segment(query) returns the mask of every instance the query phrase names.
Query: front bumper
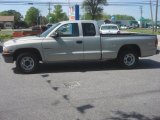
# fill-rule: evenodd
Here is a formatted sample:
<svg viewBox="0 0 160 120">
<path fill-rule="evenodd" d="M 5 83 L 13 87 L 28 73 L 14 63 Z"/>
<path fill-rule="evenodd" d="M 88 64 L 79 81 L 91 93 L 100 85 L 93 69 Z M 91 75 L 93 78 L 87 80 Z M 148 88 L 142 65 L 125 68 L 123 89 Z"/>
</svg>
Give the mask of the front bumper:
<svg viewBox="0 0 160 120">
<path fill-rule="evenodd" d="M 2 53 L 2 57 L 3 56 L 5 62 L 8 63 L 13 63 L 14 62 L 13 59 L 13 54 L 11 53 Z"/>
</svg>

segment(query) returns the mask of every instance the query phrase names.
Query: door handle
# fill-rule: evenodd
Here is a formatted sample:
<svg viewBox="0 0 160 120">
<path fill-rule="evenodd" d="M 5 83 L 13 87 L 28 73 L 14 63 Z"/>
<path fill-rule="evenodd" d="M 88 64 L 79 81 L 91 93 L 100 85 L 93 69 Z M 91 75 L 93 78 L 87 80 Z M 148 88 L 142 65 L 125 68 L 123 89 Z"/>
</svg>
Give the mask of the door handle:
<svg viewBox="0 0 160 120">
<path fill-rule="evenodd" d="M 82 44 L 82 41 L 80 40 L 75 42 L 78 44 Z"/>
<path fill-rule="evenodd" d="M 43 48 L 47 50 L 48 49 L 53 49 L 51 48 Z"/>
</svg>

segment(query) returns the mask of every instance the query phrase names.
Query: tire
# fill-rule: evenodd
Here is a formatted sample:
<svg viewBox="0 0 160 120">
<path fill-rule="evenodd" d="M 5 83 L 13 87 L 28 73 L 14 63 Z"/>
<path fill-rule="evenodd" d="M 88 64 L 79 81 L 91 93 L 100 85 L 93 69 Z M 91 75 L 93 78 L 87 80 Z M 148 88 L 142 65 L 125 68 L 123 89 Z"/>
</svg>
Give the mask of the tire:
<svg viewBox="0 0 160 120">
<path fill-rule="evenodd" d="M 17 58 L 16 63 L 16 67 L 19 71 L 23 73 L 28 74 L 35 72 L 35 71 L 37 68 L 38 64 L 38 60 L 35 54 L 29 53 L 24 53 L 20 54 Z"/>
<path fill-rule="evenodd" d="M 118 61 L 121 66 L 122 67 L 127 69 L 131 69 L 135 68 L 139 60 L 137 53 L 133 51 L 128 51 L 130 50 L 126 51 L 128 50 L 124 51 L 119 54 Z"/>
</svg>

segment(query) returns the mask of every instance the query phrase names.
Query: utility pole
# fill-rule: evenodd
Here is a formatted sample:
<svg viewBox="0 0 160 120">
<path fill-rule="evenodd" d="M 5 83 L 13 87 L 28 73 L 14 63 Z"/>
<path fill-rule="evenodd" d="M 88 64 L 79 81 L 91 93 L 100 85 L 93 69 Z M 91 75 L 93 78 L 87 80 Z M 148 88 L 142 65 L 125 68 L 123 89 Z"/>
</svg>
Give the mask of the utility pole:
<svg viewBox="0 0 160 120">
<path fill-rule="evenodd" d="M 143 12 L 143 8 L 144 7 L 140 6 L 140 15 L 141 13 L 140 22 L 140 28 L 142 28 L 142 24 L 143 20 L 142 21 L 143 17 L 142 16 Z"/>
<path fill-rule="evenodd" d="M 152 1 L 150 0 L 150 10 L 152 23 L 152 31 L 154 34 L 154 22 L 153 18 L 152 5 Z"/>
<path fill-rule="evenodd" d="M 158 0 L 156 0 L 156 11 L 155 24 L 155 32 L 157 32 L 157 22 L 158 10 Z"/>
<path fill-rule="evenodd" d="M 68 0 L 68 17 L 70 21 L 71 12 L 70 1 L 71 0 Z"/>
<path fill-rule="evenodd" d="M 39 23 L 41 27 L 41 17 L 42 17 L 40 13 L 39 16 Z"/>
<path fill-rule="evenodd" d="M 50 24 L 50 20 L 51 18 L 50 19 L 51 15 L 50 17 L 51 13 L 50 11 L 51 11 L 50 1 L 49 3 L 49 7 L 48 8 L 49 12 L 48 16 L 49 16 L 48 20 L 49 18 L 49 22 Z"/>
<path fill-rule="evenodd" d="M 49 1 L 49 6 L 48 11 L 49 9 L 49 14 L 50 16 L 51 6 L 50 8 L 50 3 Z"/>
</svg>

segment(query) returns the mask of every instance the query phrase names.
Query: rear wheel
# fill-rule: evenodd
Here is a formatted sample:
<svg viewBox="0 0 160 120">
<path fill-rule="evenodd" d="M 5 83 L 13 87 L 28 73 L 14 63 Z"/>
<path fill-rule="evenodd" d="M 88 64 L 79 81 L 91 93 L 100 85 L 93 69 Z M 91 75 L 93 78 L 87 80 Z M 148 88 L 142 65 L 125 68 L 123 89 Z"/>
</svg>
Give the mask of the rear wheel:
<svg viewBox="0 0 160 120">
<path fill-rule="evenodd" d="M 139 58 L 138 60 L 138 56 L 136 52 L 132 51 L 124 51 L 120 53 L 118 59 L 118 60 L 120 64 L 123 68 L 131 69 L 135 67 L 137 65 Z"/>
<path fill-rule="evenodd" d="M 38 60 L 35 54 L 29 53 L 23 53 L 21 54 L 17 57 L 16 64 L 17 69 L 24 73 L 31 73 L 35 72 L 36 69 L 38 65 Z"/>
</svg>

